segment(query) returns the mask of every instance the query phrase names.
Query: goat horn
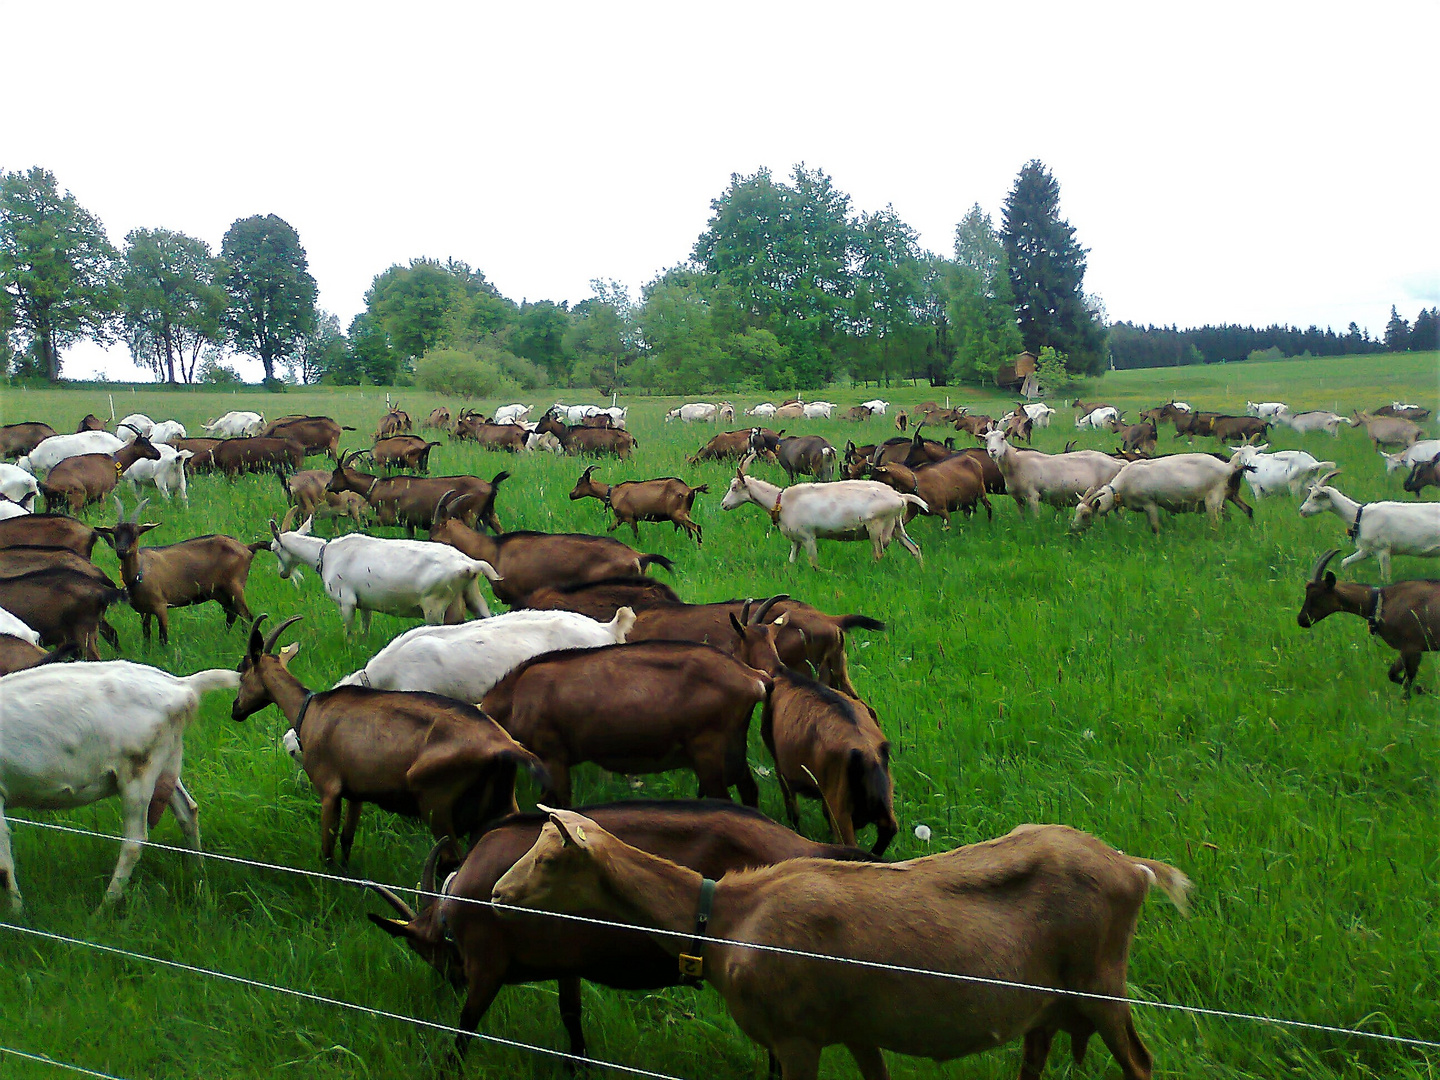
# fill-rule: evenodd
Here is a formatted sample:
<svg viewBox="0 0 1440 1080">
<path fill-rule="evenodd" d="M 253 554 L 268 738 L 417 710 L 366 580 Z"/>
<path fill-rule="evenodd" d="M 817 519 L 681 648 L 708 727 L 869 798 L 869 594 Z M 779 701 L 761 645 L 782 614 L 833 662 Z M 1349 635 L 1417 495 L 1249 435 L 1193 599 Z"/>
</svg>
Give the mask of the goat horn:
<svg viewBox="0 0 1440 1080">
<path fill-rule="evenodd" d="M 131 424 L 123 423 L 118 425 L 119 428 L 127 428 L 135 432 L 137 437 L 143 434 L 138 428 Z"/>
<path fill-rule="evenodd" d="M 408 922 L 414 922 L 418 916 L 402 899 L 386 886 L 369 881 L 368 886 L 388 903 Z"/>
<path fill-rule="evenodd" d="M 741 621 L 742 625 L 749 625 L 750 621 L 749 614 L 751 608 L 754 602 L 753 598 L 747 598 L 744 603 L 741 614 Z"/>
<path fill-rule="evenodd" d="M 1315 486 L 1325 485 L 1331 478 L 1343 472 L 1343 469 L 1335 468 L 1327 472 L 1314 481 Z"/>
<path fill-rule="evenodd" d="M 287 619 L 276 627 L 265 640 L 262 652 L 267 653 L 272 652 L 281 634 L 291 625 L 303 619 L 303 615 L 296 615 Z"/>
<path fill-rule="evenodd" d="M 1316 582 L 1320 581 L 1327 565 L 1333 557 L 1339 553 L 1339 548 L 1327 550 L 1319 559 L 1312 570 L 1311 580 Z"/>
<path fill-rule="evenodd" d="M 281 522 L 280 529 L 281 532 L 289 532 L 293 530 L 294 519 L 298 511 L 298 507 L 292 505 L 287 511 Z"/>
<path fill-rule="evenodd" d="M 790 599 L 788 594 L 778 594 L 765 600 L 755 614 L 753 622 L 757 624 L 763 624 L 766 616 L 774 605 L 779 602 Z"/>
<path fill-rule="evenodd" d="M 144 509 L 148 504 L 150 500 L 147 496 L 137 504 L 131 521 L 138 526 L 140 523 L 140 517 Z"/>
<path fill-rule="evenodd" d="M 125 523 L 125 516 L 120 495 L 117 492 L 112 496 L 117 508 L 117 517 L 116 524 L 117 526 Z"/>
<path fill-rule="evenodd" d="M 436 873 L 441 854 L 453 843 L 452 838 L 445 836 L 435 843 L 427 856 L 423 865 L 420 883 L 421 893 L 434 894 L 438 891 L 436 887 Z"/>
<path fill-rule="evenodd" d="M 582 480 L 589 480 L 594 472 L 598 467 L 597 465 L 592 465 L 585 469 L 582 475 Z"/>
<path fill-rule="evenodd" d="M 433 522 L 438 525 L 443 521 L 442 512 L 444 511 L 446 501 L 449 497 L 456 490 L 452 487 L 444 492 L 437 502 L 432 518 Z"/>
</svg>

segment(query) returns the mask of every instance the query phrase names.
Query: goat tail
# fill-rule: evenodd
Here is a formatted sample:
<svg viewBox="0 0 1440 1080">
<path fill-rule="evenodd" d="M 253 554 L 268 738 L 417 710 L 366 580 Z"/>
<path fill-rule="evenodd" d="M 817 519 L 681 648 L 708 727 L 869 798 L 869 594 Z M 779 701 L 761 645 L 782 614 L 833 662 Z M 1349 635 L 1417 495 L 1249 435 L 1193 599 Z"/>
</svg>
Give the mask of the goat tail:
<svg viewBox="0 0 1440 1080">
<path fill-rule="evenodd" d="M 707 482 L 702 484 L 689 490 L 692 500 L 694 495 L 701 493 L 709 493 L 710 490 Z"/>
<path fill-rule="evenodd" d="M 928 503 L 917 495 L 906 493 L 898 493 L 903 501 L 914 505 L 920 509 L 924 513 L 929 513 L 929 508 Z"/>
<path fill-rule="evenodd" d="M 268 549 L 272 546 L 270 541 L 261 541 L 246 545 L 252 554 Z"/>
<path fill-rule="evenodd" d="M 240 681 L 240 675 L 232 669 L 207 669 L 180 679 L 200 697 L 209 692 L 220 690 L 233 690 L 238 688 Z"/>
<path fill-rule="evenodd" d="M 675 567 L 673 561 L 664 555 L 656 554 L 641 554 L 638 561 L 642 573 L 652 565 L 657 565 L 673 574 Z"/>
<path fill-rule="evenodd" d="M 848 614 L 837 618 L 841 632 L 847 632 L 854 628 L 861 628 L 874 631 L 884 631 L 888 628 L 883 621 L 861 614 Z"/>
<path fill-rule="evenodd" d="M 353 426 L 348 426 L 342 425 L 341 428 L 342 431 L 354 431 L 358 429 Z"/>
<path fill-rule="evenodd" d="M 1176 868 L 1165 863 L 1146 859 L 1132 859 L 1133 862 L 1146 878 L 1147 888 L 1152 885 L 1158 887 L 1182 914 L 1188 914 L 1188 898 L 1194 884 L 1186 875 Z"/>
</svg>

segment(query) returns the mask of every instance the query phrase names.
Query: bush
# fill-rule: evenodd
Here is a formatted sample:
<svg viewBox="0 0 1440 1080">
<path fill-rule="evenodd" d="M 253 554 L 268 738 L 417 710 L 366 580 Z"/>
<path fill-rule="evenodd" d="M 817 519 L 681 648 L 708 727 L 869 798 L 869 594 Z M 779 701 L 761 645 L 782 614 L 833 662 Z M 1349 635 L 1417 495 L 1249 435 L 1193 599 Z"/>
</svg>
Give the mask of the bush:
<svg viewBox="0 0 1440 1080">
<path fill-rule="evenodd" d="M 233 386 L 242 384 L 243 380 L 238 372 L 233 368 L 222 363 L 216 358 L 212 356 L 204 359 L 199 372 L 199 380 L 202 384 L 224 386 Z"/>
<path fill-rule="evenodd" d="M 444 395 L 474 398 L 485 398 L 518 392 L 514 382 L 508 378 L 497 364 L 462 350 L 441 348 L 428 350 L 416 363 L 415 384 L 423 389 Z"/>
<path fill-rule="evenodd" d="M 1246 358 L 1247 362 L 1259 362 L 1280 360 L 1285 358 L 1283 351 L 1277 346 L 1272 346 L 1264 350 L 1254 350 L 1250 351 Z"/>
</svg>

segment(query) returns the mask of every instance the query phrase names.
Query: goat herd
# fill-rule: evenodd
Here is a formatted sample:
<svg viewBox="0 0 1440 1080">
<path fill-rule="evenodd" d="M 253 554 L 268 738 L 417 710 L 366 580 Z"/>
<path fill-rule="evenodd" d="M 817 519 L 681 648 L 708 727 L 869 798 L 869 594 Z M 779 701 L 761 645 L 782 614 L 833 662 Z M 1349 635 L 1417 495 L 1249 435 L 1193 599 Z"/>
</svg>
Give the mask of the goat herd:
<svg viewBox="0 0 1440 1080">
<path fill-rule="evenodd" d="M 205 693 L 231 690 L 236 722 L 273 703 L 288 717 L 287 743 L 320 799 L 321 856 L 348 864 L 363 804 L 423 820 L 437 841 L 421 869 L 421 911 L 380 887 L 398 918 L 370 918 L 467 991 L 458 1026 L 474 1032 L 502 985 L 556 978 L 572 1054 L 584 1055 L 579 979 L 632 989 L 706 980 L 787 1080 L 815 1076 L 822 1047 L 845 1044 L 867 1080 L 888 1076 L 880 1049 L 944 1060 L 1023 1039 L 1023 1077 L 1039 1077 L 1056 1032 L 1068 1033 L 1077 1059 L 1097 1033 L 1130 1079 L 1152 1075 L 1125 1001 L 1127 956 L 1142 901 L 1154 885 L 1183 908 L 1189 881 L 1170 865 L 1129 856 L 1066 826 L 1022 826 L 1001 838 L 897 865 L 878 861 L 897 832 L 888 742 L 877 715 L 849 680 L 845 635 L 885 625 L 862 614 L 830 615 L 786 595 L 691 605 L 646 570 L 672 562 L 599 535 L 501 530 L 496 493 L 510 474 L 425 476 L 432 449 L 399 407 L 388 408 L 366 453 L 341 453 L 342 425 L 327 417 L 227 413 L 193 440 L 177 422 L 125 416 L 111 433 L 92 415 L 70 436 L 37 422 L 4 426 L 0 537 L 0 879 L 16 914 L 22 906 L 4 808 L 64 809 L 118 796 L 126 835 L 105 899 L 120 897 L 150 830 L 169 808 L 191 847 L 199 849 L 197 806 L 181 779 L 183 736 Z M 1030 402 L 997 419 L 931 403 L 894 417 L 902 435 L 865 446 L 756 426 L 717 434 L 689 460 L 737 463 L 722 509 L 754 503 L 814 566 L 818 539 L 869 540 L 878 559 L 893 537 L 921 559 L 904 526 L 917 514 L 993 513 L 990 495 L 1009 494 L 1020 509 L 1071 508 L 1076 532 L 1119 507 L 1143 514 L 1158 533 L 1161 511 L 1221 513 L 1228 502 L 1251 514 L 1240 493 L 1306 495 L 1300 514 L 1336 513 L 1356 547 L 1340 566 L 1374 556 L 1388 580 L 1391 555 L 1440 555 L 1440 503 L 1356 502 L 1331 485 L 1334 463 L 1257 444 L 1274 425 L 1335 436 L 1345 417 L 1262 402 L 1231 418 L 1171 401 L 1127 425 L 1120 408 L 1077 401 L 1075 425 L 1120 434 L 1121 449 L 1047 454 L 1021 446 L 1056 410 Z M 300 643 L 280 644 L 295 615 L 266 632 L 244 597 L 253 558 L 264 549 L 295 584 L 313 571 L 349 629 L 375 611 L 422 620 L 329 690 L 307 686 L 289 670 Z M 207 535 L 161 547 L 141 546 L 147 497 L 126 512 L 118 485 L 189 501 L 189 474 L 273 472 L 290 506 L 264 543 Z M 1411 692 L 1422 653 L 1440 642 L 1440 582 L 1406 581 L 1380 588 L 1336 581 L 1329 551 L 1316 564 L 1298 621 L 1305 627 L 1338 610 L 1356 614 L 1401 655 L 1389 674 Z M 168 643 L 168 609 L 212 601 L 250 630 L 238 667 L 180 676 L 127 660 L 100 661 L 97 638 L 120 647 L 106 609 L 124 600 Z M 485 415 L 436 409 L 424 424 L 489 449 L 630 457 L 637 447 L 622 409 L 556 405 L 533 425 L 519 404 Z M 707 488 L 674 477 L 606 484 L 587 466 L 569 498 L 597 498 L 619 526 L 666 520 L 702 543 L 692 504 Z M 1354 416 L 1413 494 L 1438 481 L 1440 441 L 1421 439 L 1428 410 L 1401 403 Z M 570 810 L 573 769 L 588 762 L 625 775 L 692 770 L 702 802 L 634 801 Z M 746 740 L 756 705 L 791 826 L 800 826 L 796 795 L 819 800 L 835 843 L 817 844 L 760 815 Z M 1215 437 L 1232 452 L 1155 455 L 1162 422 L 1180 437 Z M 793 401 L 749 410 L 762 419 L 831 417 L 834 404 Z M 733 420 L 734 406 L 690 403 L 665 415 L 683 423 Z M 666 931 L 662 936 L 550 919 L 532 909 L 569 912 Z M 541 813 L 517 813 L 516 781 L 524 771 L 541 793 Z M 120 583 L 89 560 L 100 538 L 119 556 Z M 113 499 L 116 523 L 92 528 L 73 515 Z M 327 539 L 313 533 L 316 518 L 348 518 L 356 530 Z M 948 425 L 984 444 L 964 449 L 923 434 Z M 888 412 L 877 399 L 842 414 L 859 423 Z M 788 487 L 751 474 L 757 461 L 782 467 Z M 480 578 L 513 610 L 491 618 Z M 366 535 L 369 522 L 407 528 L 407 539 Z M 999 981 L 925 980 L 918 968 Z M 330 455 L 331 469 L 304 470 L 311 454 Z M 856 849 L 857 833 L 875 826 L 871 850 Z M 872 966 L 827 963 L 811 954 L 849 957 Z"/>
</svg>

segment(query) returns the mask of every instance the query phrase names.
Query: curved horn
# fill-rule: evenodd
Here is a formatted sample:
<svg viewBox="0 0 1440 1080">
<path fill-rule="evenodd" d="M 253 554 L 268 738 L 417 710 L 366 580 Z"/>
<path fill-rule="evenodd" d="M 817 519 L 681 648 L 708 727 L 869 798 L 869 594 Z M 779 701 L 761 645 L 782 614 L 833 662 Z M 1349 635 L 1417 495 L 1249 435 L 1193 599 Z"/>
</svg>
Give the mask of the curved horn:
<svg viewBox="0 0 1440 1080">
<path fill-rule="evenodd" d="M 1327 565 L 1334 556 L 1338 554 L 1340 549 L 1339 548 L 1327 550 L 1317 561 L 1312 571 L 1311 580 L 1316 582 L 1320 581 Z"/>
<path fill-rule="evenodd" d="M 432 515 L 432 520 L 435 525 L 439 524 L 445 519 L 441 516 L 445 509 L 445 504 L 450 495 L 456 490 L 453 487 L 446 490 L 438 500 L 434 511 Z"/>
<path fill-rule="evenodd" d="M 741 621 L 742 625 L 748 625 L 750 622 L 749 613 L 754 602 L 753 598 L 747 598 L 744 603 L 741 614 Z"/>
<path fill-rule="evenodd" d="M 1324 485 L 1333 477 L 1343 472 L 1342 468 L 1336 468 L 1328 471 L 1319 477 L 1314 482 L 1314 486 L 1318 487 Z"/>
<path fill-rule="evenodd" d="M 297 615 L 289 618 L 278 625 L 268 636 L 264 642 L 262 652 L 267 653 L 272 652 L 281 634 L 291 625 L 303 619 L 303 615 Z"/>
<path fill-rule="evenodd" d="M 280 529 L 281 532 L 288 532 L 293 531 L 293 526 L 295 517 L 298 513 L 298 507 L 292 505 L 287 511 L 281 522 Z"/>
<path fill-rule="evenodd" d="M 404 901 L 391 890 L 385 886 L 374 882 L 367 882 L 368 886 L 395 909 L 398 914 L 409 923 L 416 920 L 418 916 Z"/>
<path fill-rule="evenodd" d="M 121 498 L 118 491 L 113 495 L 113 500 L 117 508 L 117 513 L 116 526 L 124 524 L 126 520 Z"/>
<path fill-rule="evenodd" d="M 593 473 L 598 467 L 598 465 L 591 465 L 586 468 L 582 474 L 581 481 L 589 481 Z"/>
<path fill-rule="evenodd" d="M 134 513 L 131 520 L 136 525 L 140 524 L 140 517 L 144 509 L 151 500 L 147 497 L 137 503 Z"/>
<path fill-rule="evenodd" d="M 139 437 L 143 435 L 143 432 L 132 424 L 122 423 L 117 426 L 117 428 L 127 428 L 135 432 L 136 436 Z"/>
<path fill-rule="evenodd" d="M 447 848 L 451 847 L 454 842 L 451 837 L 447 836 L 437 841 L 429 852 L 423 865 L 419 887 L 421 892 L 432 895 L 438 893 L 436 874 L 440 858 Z"/>
<path fill-rule="evenodd" d="M 789 594 L 778 594 L 765 600 L 755 613 L 753 620 L 754 624 L 763 624 L 767 615 L 772 607 L 777 603 L 789 599 Z"/>
</svg>

